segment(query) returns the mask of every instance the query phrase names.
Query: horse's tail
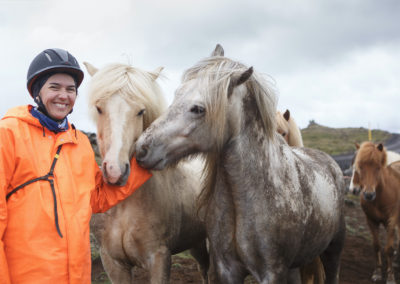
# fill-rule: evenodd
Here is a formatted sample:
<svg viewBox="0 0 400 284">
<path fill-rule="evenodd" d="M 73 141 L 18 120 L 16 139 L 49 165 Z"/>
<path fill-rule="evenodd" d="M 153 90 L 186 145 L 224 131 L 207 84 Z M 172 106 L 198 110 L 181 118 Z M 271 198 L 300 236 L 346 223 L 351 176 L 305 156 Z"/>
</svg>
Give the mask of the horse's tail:
<svg viewBox="0 0 400 284">
<path fill-rule="evenodd" d="M 304 284 L 323 284 L 325 281 L 325 273 L 323 265 L 320 259 L 320 257 L 317 257 L 310 263 L 301 267 L 300 269 L 301 277 L 301 283 Z"/>
</svg>

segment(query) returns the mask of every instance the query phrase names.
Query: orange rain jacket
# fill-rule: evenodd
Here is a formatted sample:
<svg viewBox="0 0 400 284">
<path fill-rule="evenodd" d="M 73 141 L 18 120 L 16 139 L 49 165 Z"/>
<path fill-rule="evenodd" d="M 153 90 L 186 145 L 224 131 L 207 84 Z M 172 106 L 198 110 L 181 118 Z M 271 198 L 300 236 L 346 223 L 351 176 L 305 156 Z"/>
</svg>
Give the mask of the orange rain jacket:
<svg viewBox="0 0 400 284">
<path fill-rule="evenodd" d="M 89 233 L 89 223 L 92 213 L 103 212 L 128 196 L 150 178 L 151 174 L 137 165 L 134 158 L 131 162 L 131 173 L 126 186 L 121 187 L 108 185 L 103 182 L 101 171 L 96 163 L 91 145 L 87 137 L 81 132 L 70 127 L 68 131 L 55 134 L 42 127 L 38 120 L 31 115 L 29 111 L 32 106 L 24 106 L 11 109 L 0 122 L 0 283 L 52 283 L 91 283 L 91 257 Z M 54 181 L 59 227 L 63 238 L 58 234 L 55 223 L 55 212 L 54 199 L 49 181 L 42 180 L 29 184 L 13 194 L 6 201 L 6 195 L 13 189 L 29 180 L 48 174 L 59 144 L 63 145 L 54 169 Z"/>
</svg>

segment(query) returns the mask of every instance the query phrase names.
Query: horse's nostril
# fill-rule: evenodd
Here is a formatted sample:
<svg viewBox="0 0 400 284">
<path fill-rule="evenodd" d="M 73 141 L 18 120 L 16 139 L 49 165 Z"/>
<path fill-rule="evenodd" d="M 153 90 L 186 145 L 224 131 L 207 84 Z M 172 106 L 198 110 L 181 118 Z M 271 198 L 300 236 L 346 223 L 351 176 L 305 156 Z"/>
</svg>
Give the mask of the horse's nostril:
<svg viewBox="0 0 400 284">
<path fill-rule="evenodd" d="M 376 196 L 376 193 L 374 192 L 364 192 L 364 194 L 363 195 L 365 200 L 370 201 L 374 200 Z"/>
<path fill-rule="evenodd" d="M 107 168 L 107 163 L 105 162 L 104 161 L 101 168 L 104 176 L 106 179 L 107 177 L 108 176 L 106 166 Z"/>
<path fill-rule="evenodd" d="M 139 160 L 143 159 L 147 154 L 148 152 L 148 147 L 146 146 L 142 146 L 136 154 L 136 159 Z"/>
</svg>

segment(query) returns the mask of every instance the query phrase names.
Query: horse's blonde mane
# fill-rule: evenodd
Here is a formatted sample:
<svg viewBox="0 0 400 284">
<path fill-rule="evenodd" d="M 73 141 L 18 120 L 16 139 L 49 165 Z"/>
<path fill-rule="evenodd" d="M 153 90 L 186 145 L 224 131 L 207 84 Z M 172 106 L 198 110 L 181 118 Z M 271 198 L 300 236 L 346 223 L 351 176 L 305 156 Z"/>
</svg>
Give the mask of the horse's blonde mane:
<svg viewBox="0 0 400 284">
<path fill-rule="evenodd" d="M 372 142 L 366 141 L 361 144 L 356 156 L 355 163 L 357 166 L 361 163 L 366 163 L 378 165 L 380 167 L 386 166 L 386 162 L 387 156 L 386 149 L 383 147 L 382 151 L 378 150 L 376 145 Z"/>
<path fill-rule="evenodd" d="M 289 121 L 289 130 L 290 134 L 289 139 L 289 144 L 294 146 L 303 147 L 303 141 L 301 133 L 299 128 L 293 118 L 290 118 Z"/>
<path fill-rule="evenodd" d="M 218 159 L 223 147 L 225 131 L 228 126 L 227 121 L 228 101 L 232 91 L 231 87 L 232 79 L 244 73 L 248 68 L 242 64 L 222 56 L 212 56 L 201 61 L 184 72 L 182 79 L 183 84 L 191 80 L 198 80 L 198 86 L 201 90 L 207 110 L 206 115 L 206 121 L 211 127 L 211 135 L 216 138 L 216 149 L 207 154 L 204 169 L 204 188 L 200 196 L 198 205 L 199 211 L 204 207 L 207 213 L 207 206 L 216 181 L 216 176 L 218 168 Z M 276 96 L 263 77 L 254 72 L 244 84 L 247 90 L 249 97 L 254 97 L 256 104 L 256 108 L 253 115 L 259 113 L 261 120 L 267 139 L 274 140 L 276 128 Z"/>
<path fill-rule="evenodd" d="M 110 64 L 96 72 L 92 78 L 89 89 L 89 104 L 91 108 L 92 118 L 96 121 L 96 104 L 100 101 L 105 101 L 113 95 L 117 93 L 128 101 L 143 103 L 146 107 L 146 110 L 144 118 L 144 128 L 148 127 L 152 121 L 159 117 L 166 107 L 166 104 L 160 88 L 158 84 L 154 79 L 157 78 L 158 74 L 141 70 L 126 64 L 114 63 L 115 64 Z"/>
</svg>

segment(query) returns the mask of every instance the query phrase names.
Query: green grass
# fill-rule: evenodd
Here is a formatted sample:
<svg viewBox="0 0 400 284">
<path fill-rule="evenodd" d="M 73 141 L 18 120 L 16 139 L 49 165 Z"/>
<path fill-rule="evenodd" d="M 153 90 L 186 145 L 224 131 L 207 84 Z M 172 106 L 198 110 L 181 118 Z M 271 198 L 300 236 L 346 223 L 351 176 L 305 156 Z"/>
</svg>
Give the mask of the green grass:
<svg viewBox="0 0 400 284">
<path fill-rule="evenodd" d="M 355 151 L 355 142 L 360 143 L 368 140 L 368 130 L 364 128 L 331 128 L 312 123 L 308 127 L 301 130 L 304 144 L 305 147 L 319 149 L 331 155 L 350 153 Z M 372 142 L 383 142 L 391 137 L 391 133 L 379 130 L 372 130 Z"/>
</svg>

